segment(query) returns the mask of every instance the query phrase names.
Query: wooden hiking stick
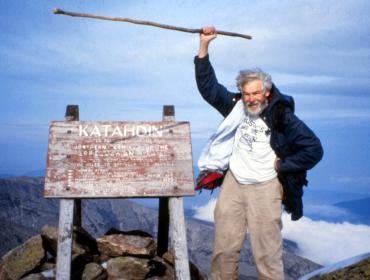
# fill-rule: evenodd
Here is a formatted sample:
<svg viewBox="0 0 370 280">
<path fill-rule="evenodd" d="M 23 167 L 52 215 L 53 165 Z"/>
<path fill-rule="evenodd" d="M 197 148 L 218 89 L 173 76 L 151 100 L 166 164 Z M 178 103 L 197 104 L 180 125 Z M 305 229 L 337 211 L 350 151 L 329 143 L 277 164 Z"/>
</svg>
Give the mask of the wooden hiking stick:
<svg viewBox="0 0 370 280">
<path fill-rule="evenodd" d="M 191 33 L 202 33 L 202 29 L 192 29 L 181 27 L 174 26 L 147 21 L 137 20 L 128 18 L 112 17 L 96 15 L 92 14 L 80 13 L 71 12 L 62 10 L 58 8 L 53 9 L 53 13 L 56 14 L 66 15 L 74 17 L 81 17 L 97 19 L 104 20 L 116 21 L 133 23 L 134 24 L 147 25 L 156 27 L 166 29 L 184 32 Z M 237 33 L 225 31 L 219 31 L 218 29 L 217 34 L 228 36 L 239 37 L 246 39 L 252 39 L 252 37 L 248 35 Z"/>
</svg>

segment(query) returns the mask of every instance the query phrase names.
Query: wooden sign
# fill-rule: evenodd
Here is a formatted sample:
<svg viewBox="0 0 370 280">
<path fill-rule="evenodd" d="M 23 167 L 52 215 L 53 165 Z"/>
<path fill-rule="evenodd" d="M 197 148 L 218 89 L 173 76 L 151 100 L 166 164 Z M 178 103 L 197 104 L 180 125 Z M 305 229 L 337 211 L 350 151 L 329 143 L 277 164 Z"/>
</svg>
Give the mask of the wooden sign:
<svg viewBox="0 0 370 280">
<path fill-rule="evenodd" d="M 140 197 L 179 196 L 194 195 L 194 187 L 190 132 L 190 126 L 188 122 L 87 122 L 69 121 L 67 122 L 52 122 L 49 133 L 49 140 L 47 164 L 44 193 L 45 197 L 73 198 L 116 197 Z"/>
</svg>

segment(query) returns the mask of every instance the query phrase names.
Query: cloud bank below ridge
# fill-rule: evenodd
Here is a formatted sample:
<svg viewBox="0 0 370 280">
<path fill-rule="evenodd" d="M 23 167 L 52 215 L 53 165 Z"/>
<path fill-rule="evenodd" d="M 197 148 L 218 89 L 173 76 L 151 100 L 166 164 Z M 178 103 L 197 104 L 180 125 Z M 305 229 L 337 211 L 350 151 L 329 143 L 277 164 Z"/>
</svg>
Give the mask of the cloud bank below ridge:
<svg viewBox="0 0 370 280">
<path fill-rule="evenodd" d="M 332 264 L 351 257 L 365 253 L 370 252 L 370 227 L 366 225 L 357 225 L 346 222 L 342 223 L 333 223 L 321 221 L 315 221 L 307 217 L 302 217 L 299 221 L 295 222 L 291 221 L 289 214 L 283 213 L 283 228 L 282 233 L 284 238 L 296 242 L 300 251 L 297 253 L 301 256 L 323 265 Z M 194 207 L 195 213 L 193 217 L 197 219 L 213 222 L 213 213 L 217 200 L 213 198 L 206 204 L 198 207 Z"/>
</svg>

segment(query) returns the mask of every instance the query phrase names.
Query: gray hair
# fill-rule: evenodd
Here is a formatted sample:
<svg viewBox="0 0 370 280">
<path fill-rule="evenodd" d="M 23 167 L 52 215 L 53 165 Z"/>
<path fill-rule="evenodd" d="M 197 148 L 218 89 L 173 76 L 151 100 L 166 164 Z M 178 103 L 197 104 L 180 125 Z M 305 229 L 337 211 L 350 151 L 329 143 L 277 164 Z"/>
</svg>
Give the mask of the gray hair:
<svg viewBox="0 0 370 280">
<path fill-rule="evenodd" d="M 261 80 L 262 82 L 263 91 L 267 91 L 271 90 L 272 86 L 272 81 L 271 76 L 267 73 L 258 68 L 254 68 L 256 69 L 241 70 L 236 78 L 236 84 L 239 90 L 242 91 L 242 88 L 244 85 L 256 80 Z"/>
</svg>

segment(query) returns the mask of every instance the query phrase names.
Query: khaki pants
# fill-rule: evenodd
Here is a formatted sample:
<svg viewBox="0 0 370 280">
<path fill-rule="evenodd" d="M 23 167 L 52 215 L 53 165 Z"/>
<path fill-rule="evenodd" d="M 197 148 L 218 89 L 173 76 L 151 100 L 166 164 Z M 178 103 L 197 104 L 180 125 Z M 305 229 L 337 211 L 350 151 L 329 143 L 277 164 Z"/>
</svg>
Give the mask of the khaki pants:
<svg viewBox="0 0 370 280">
<path fill-rule="evenodd" d="M 225 177 L 217 203 L 214 214 L 215 224 L 215 236 L 212 263 L 212 279 L 217 280 L 221 279 L 226 280 L 238 279 L 238 267 L 241 248 L 247 232 L 247 230 L 250 236 L 251 246 L 257 269 L 259 279 L 272 279 L 276 280 L 284 279 L 282 256 L 282 239 L 281 235 L 282 223 L 281 219 L 282 187 L 277 178 L 267 182 L 251 185 L 243 185 L 238 183 L 230 171 L 228 171 Z"/>
</svg>

